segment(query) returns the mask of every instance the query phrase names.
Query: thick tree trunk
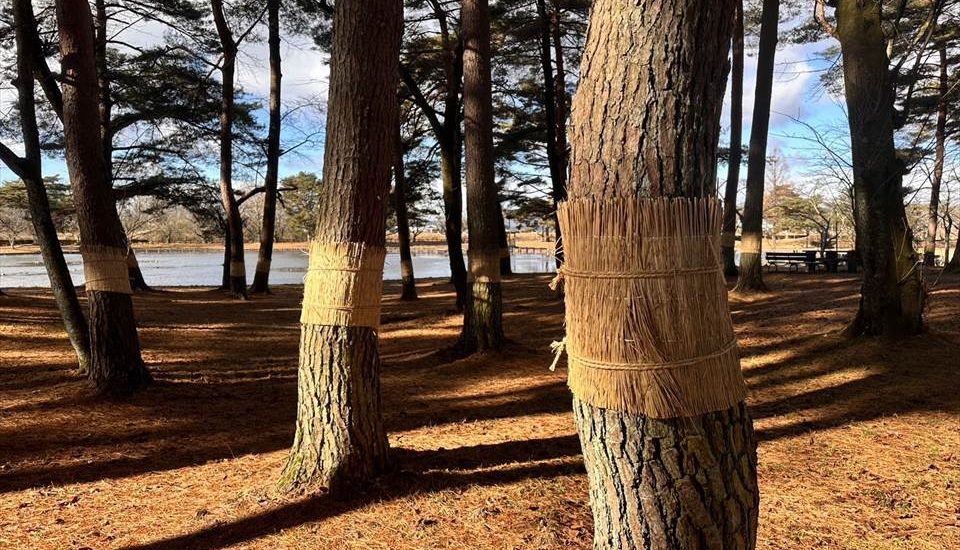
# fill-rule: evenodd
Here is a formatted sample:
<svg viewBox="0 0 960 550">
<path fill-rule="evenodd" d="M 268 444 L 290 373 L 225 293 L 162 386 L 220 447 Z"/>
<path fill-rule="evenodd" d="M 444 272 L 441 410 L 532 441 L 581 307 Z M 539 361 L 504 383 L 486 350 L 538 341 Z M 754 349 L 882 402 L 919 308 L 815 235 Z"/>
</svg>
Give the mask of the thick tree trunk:
<svg viewBox="0 0 960 550">
<path fill-rule="evenodd" d="M 262 224 L 257 264 L 251 291 L 255 293 L 269 293 L 269 277 L 275 233 L 279 156 L 280 158 L 281 104 L 281 69 L 279 15 L 281 0 L 267 0 L 268 16 L 268 37 L 270 64 L 270 81 L 269 122 L 267 142 L 266 172 L 264 182 L 265 186 Z"/>
<path fill-rule="evenodd" d="M 881 25 L 881 7 L 879 3 L 841 0 L 836 4 L 837 32 L 842 49 L 845 92 L 850 130 L 853 167 L 857 246 L 864 272 L 859 311 L 848 329 L 848 334 L 897 336 L 918 333 L 922 328 L 922 313 L 925 294 L 913 244 L 913 236 L 905 215 L 902 185 L 903 164 L 897 157 L 894 142 L 894 93 L 889 73 L 884 34 Z"/>
<path fill-rule="evenodd" d="M 385 218 L 396 122 L 396 94 L 402 12 L 401 0 L 358 0 L 335 3 L 334 24 L 324 168 L 324 192 L 320 199 L 316 242 L 331 244 L 354 244 L 383 249 L 385 242 Z M 382 418 L 379 378 L 380 365 L 376 327 L 369 326 L 335 326 L 305 322 L 302 326 L 298 383 L 298 412 L 296 436 L 279 484 L 285 489 L 302 488 L 315 483 L 329 488 L 334 495 L 345 495 L 386 468 L 388 449 Z"/>
<path fill-rule="evenodd" d="M 406 178 L 404 158 L 405 150 L 398 116 L 395 133 L 395 141 L 393 161 L 395 211 L 397 220 L 401 278 L 401 294 L 400 299 L 405 301 L 417 299 L 416 283 L 413 266 L 411 248 L 411 243 L 406 200 Z"/>
<path fill-rule="evenodd" d="M 222 97 L 220 119 L 220 188 L 221 198 L 226 218 L 230 242 L 230 279 L 229 290 L 236 298 L 246 298 L 246 276 L 244 260 L 243 233 L 242 222 L 232 183 L 233 135 L 235 76 L 237 45 L 225 17 L 222 0 L 210 0 L 214 19 L 222 50 L 223 59 L 221 68 L 222 82 Z"/>
<path fill-rule="evenodd" d="M 464 68 L 464 100 L 468 233 L 471 286 L 464 312 L 464 323 L 461 342 L 464 353 L 501 348 L 503 343 L 502 302 L 499 259 L 498 218 L 499 202 L 494 176 L 493 131 L 490 46 L 490 20 L 487 0 L 463 0 L 461 13 L 462 21 L 461 32 L 464 38 L 463 64 Z"/>
<path fill-rule="evenodd" d="M 734 2 L 595 0 L 581 68 L 581 81 L 572 105 L 570 197 L 601 200 L 617 197 L 707 197 L 715 193 L 716 152 Z M 755 547 L 758 503 L 755 443 L 751 418 L 742 402 L 727 410 L 665 420 L 595 407 L 575 398 L 574 411 L 591 486 L 590 497 L 594 515 L 595 549 L 685 549 L 700 548 L 747 549 Z"/>
<path fill-rule="evenodd" d="M 85 263 L 96 262 L 90 251 L 92 247 L 121 251 L 127 248 L 126 238 L 116 210 L 99 134 L 98 92 L 92 17 L 88 3 L 60 0 L 57 4 L 57 18 L 59 30 L 63 80 L 63 120 L 67 162 L 72 187 Z M 91 361 L 89 375 L 99 392 L 112 396 L 125 396 L 149 383 L 150 376 L 142 360 L 128 281 L 125 289 L 107 290 L 91 289 L 88 281 L 87 288 L 90 316 Z"/>
<path fill-rule="evenodd" d="M 49 279 L 52 292 L 67 333 L 78 359 L 78 371 L 82 374 L 88 373 L 91 362 L 89 330 L 68 268 L 63 253 L 51 212 L 48 198 L 42 177 L 42 161 L 34 92 L 35 80 L 33 74 L 32 60 L 34 55 L 30 29 L 36 29 L 36 21 L 30 0 L 14 0 L 13 7 L 17 55 L 17 75 L 18 103 L 25 157 L 13 168 L 25 184 L 31 221 Z"/>
<path fill-rule="evenodd" d="M 928 266 L 935 266 L 936 254 L 936 236 L 939 223 L 939 198 L 944 169 L 946 133 L 946 122 L 948 111 L 947 95 L 949 91 L 947 64 L 946 43 L 944 42 L 938 47 L 940 66 L 938 113 L 935 134 L 936 147 L 934 168 L 931 180 L 931 192 L 928 213 L 928 228 L 924 248 L 924 264 Z"/>
<path fill-rule="evenodd" d="M 762 278 L 762 239 L 763 207 L 767 145 L 776 48 L 778 38 L 779 0 L 764 0 L 761 25 L 754 107 L 748 156 L 748 168 L 743 219 L 739 275 L 734 291 L 747 293 L 767 290 Z"/>
<path fill-rule="evenodd" d="M 732 60 L 731 76 L 730 155 L 727 167 L 727 176 L 723 199 L 723 222 L 721 238 L 721 248 L 724 265 L 724 274 L 729 277 L 738 276 L 738 270 L 735 259 L 736 205 L 739 186 L 742 149 L 744 52 L 743 0 L 734 0 L 735 12 L 733 24 L 731 56 Z"/>
<path fill-rule="evenodd" d="M 595 524 L 594 547 L 600 549 L 733 549 L 752 548 L 757 528 L 756 441 L 749 414 L 744 403 L 730 409 L 706 414 L 694 419 L 682 418 L 663 420 L 641 416 L 624 415 L 615 411 L 594 408 L 574 398 L 574 413 L 590 483 L 590 495 Z"/>
</svg>

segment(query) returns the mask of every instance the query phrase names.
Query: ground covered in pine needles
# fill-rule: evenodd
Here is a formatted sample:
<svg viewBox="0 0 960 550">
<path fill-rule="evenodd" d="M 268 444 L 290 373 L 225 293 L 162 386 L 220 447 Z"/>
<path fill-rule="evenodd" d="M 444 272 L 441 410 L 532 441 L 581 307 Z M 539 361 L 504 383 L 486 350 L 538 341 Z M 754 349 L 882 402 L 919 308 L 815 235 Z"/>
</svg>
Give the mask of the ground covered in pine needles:
<svg viewBox="0 0 960 550">
<path fill-rule="evenodd" d="M 505 282 L 506 332 L 513 340 L 506 352 L 453 360 L 441 351 L 455 343 L 460 323 L 447 283 L 424 281 L 416 304 L 397 302 L 397 285 L 387 284 L 382 337 L 384 408 L 397 469 L 347 502 L 332 502 L 321 494 L 277 495 L 274 486 L 292 439 L 295 412 L 299 287 L 278 288 L 270 295 L 237 303 L 216 290 L 181 289 L 136 295 L 145 358 L 157 379 L 153 387 L 122 404 L 93 400 L 83 381 L 71 376 L 72 356 L 48 291 L 15 290 L 0 299 L 0 547 L 5 549 L 376 548 L 536 549 L 590 548 L 592 527 L 585 480 L 562 367 L 551 373 L 549 342 L 562 336 L 562 303 L 547 289 L 548 276 L 516 276 Z M 945 277 L 937 282 L 928 305 L 929 333 L 891 346 L 877 341 L 846 341 L 833 334 L 851 317 L 857 302 L 857 280 L 845 275 L 770 274 L 770 295 L 730 298 L 758 433 L 762 500 L 759 546 L 767 549 L 856 548 L 960 549 L 960 279 Z"/>
</svg>

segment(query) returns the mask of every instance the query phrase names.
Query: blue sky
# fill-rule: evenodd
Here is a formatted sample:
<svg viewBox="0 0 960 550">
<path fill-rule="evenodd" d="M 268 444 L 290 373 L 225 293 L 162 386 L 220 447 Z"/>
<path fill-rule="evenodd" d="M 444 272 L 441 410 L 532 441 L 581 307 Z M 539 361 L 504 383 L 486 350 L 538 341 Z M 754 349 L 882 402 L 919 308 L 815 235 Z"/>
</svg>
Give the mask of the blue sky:
<svg viewBox="0 0 960 550">
<path fill-rule="evenodd" d="M 834 139 L 843 140 L 846 135 L 846 122 L 841 98 L 831 96 L 821 85 L 820 75 L 832 63 L 819 55 L 831 42 L 804 45 L 782 44 L 777 53 L 768 153 L 778 151 L 789 167 L 792 176 L 802 179 L 817 169 L 814 165 L 826 154 L 811 138 L 812 133 L 805 124 L 831 134 Z M 313 48 L 309 39 L 301 37 L 285 37 L 283 48 L 284 71 L 283 98 L 285 105 L 306 101 L 325 107 L 329 70 L 326 56 Z M 238 83 L 252 98 L 260 98 L 263 105 L 268 94 L 267 47 L 265 41 L 243 43 L 238 60 Z M 301 171 L 320 172 L 322 165 L 322 145 L 310 148 L 302 148 L 295 154 L 282 157 L 280 165 L 281 177 Z M 756 63 L 755 51 L 748 50 L 745 64 L 743 142 L 748 144 L 753 110 Z M 122 33 L 122 39 L 135 44 L 153 44 L 161 39 L 162 28 L 154 23 L 130 28 Z M 728 143 L 730 90 L 728 85 L 721 123 L 723 131 L 721 143 Z M 66 168 L 62 159 L 45 159 L 45 173 L 66 175 Z M 8 85 L 0 89 L 0 104 L 7 109 L 15 99 L 15 93 Z M 282 140 L 288 145 L 300 141 L 303 137 L 298 131 L 285 127 Z M 13 175 L 4 167 L 0 167 L 0 181 L 12 179 Z M 238 178 L 235 185 L 239 188 L 248 187 L 257 182 Z M 211 179 L 216 179 L 216 165 L 207 168 Z M 262 110 L 256 115 L 265 125 L 266 111 Z M 725 177 L 726 167 L 721 164 L 719 174 L 722 182 Z M 322 115 L 316 114 L 312 124 L 322 124 Z M 741 168 L 741 180 L 746 176 L 746 170 Z"/>
</svg>

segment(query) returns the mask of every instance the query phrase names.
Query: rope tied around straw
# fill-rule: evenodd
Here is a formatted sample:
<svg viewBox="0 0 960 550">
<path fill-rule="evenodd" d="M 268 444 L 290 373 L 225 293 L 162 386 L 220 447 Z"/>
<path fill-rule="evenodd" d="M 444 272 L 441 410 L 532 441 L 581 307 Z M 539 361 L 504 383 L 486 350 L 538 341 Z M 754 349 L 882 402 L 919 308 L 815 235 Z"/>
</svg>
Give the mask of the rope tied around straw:
<svg viewBox="0 0 960 550">
<path fill-rule="evenodd" d="M 310 248 L 308 269 L 304 278 L 304 296 L 300 322 L 306 324 L 341 326 L 362 326 L 379 328 L 385 248 L 355 242 L 337 243 L 313 242 Z"/>
<path fill-rule="evenodd" d="M 557 212 L 564 238 L 565 262 L 550 285 L 565 284 L 567 336 L 551 346 L 555 354 L 552 370 L 567 351 L 570 389 L 581 400 L 598 407 L 661 418 L 695 415 L 730 407 L 744 398 L 745 392 L 718 254 L 721 212 L 716 199 L 654 199 L 626 198 L 604 201 L 584 199 L 563 202 Z"/>
</svg>

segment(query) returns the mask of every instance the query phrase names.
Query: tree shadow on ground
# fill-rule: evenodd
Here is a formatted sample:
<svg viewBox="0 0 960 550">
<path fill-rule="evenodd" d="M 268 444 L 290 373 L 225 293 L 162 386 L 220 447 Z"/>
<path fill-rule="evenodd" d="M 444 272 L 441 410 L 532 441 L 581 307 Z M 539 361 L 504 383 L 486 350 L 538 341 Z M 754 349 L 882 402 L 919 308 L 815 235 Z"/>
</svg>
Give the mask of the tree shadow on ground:
<svg viewBox="0 0 960 550">
<path fill-rule="evenodd" d="M 348 500 L 339 501 L 320 494 L 281 504 L 267 511 L 231 522 L 220 524 L 194 532 L 143 545 L 129 546 L 123 550 L 212 550 L 238 544 L 310 522 L 319 521 L 357 509 L 370 503 L 396 499 L 413 495 L 467 487 L 507 484 L 530 478 L 547 478 L 584 473 L 582 462 L 566 458 L 579 455 L 579 443 L 575 436 L 501 443 L 435 451 L 398 451 L 400 470 L 379 480 L 369 489 Z M 479 471 L 462 471 L 466 469 L 487 468 L 492 466 L 507 466 Z"/>
<path fill-rule="evenodd" d="M 80 483 L 174 469 L 254 453 L 264 453 L 287 448 L 292 442 L 295 416 L 299 288 L 279 288 L 269 297 L 238 303 L 218 294 L 201 291 L 179 291 L 137 296 L 145 355 L 158 382 L 125 403 L 102 402 L 93 398 L 84 381 L 68 375 L 59 365 L 0 368 L 0 388 L 6 390 L 0 409 L 13 423 L 0 425 L 0 438 L 4 443 L 0 458 L 0 493 L 52 484 Z M 538 355 L 520 345 L 510 354 L 481 355 L 448 363 L 434 351 L 454 337 L 421 337 L 424 318 L 443 320 L 448 303 L 427 293 L 417 305 L 417 316 L 409 316 L 410 305 L 387 299 L 386 314 L 406 310 L 407 316 L 393 325 L 402 335 L 385 338 L 383 376 L 385 425 L 390 433 L 423 427 L 563 411 L 569 409 L 569 397 L 561 373 L 550 373 L 544 366 L 515 363 Z M 531 377 L 530 384 L 497 387 L 515 377 Z M 252 332 L 246 328 L 257 318 L 264 323 L 263 329 Z M 461 389 L 470 385 L 482 387 L 481 394 Z M 97 423 L 82 421 L 95 416 Z"/>
</svg>

